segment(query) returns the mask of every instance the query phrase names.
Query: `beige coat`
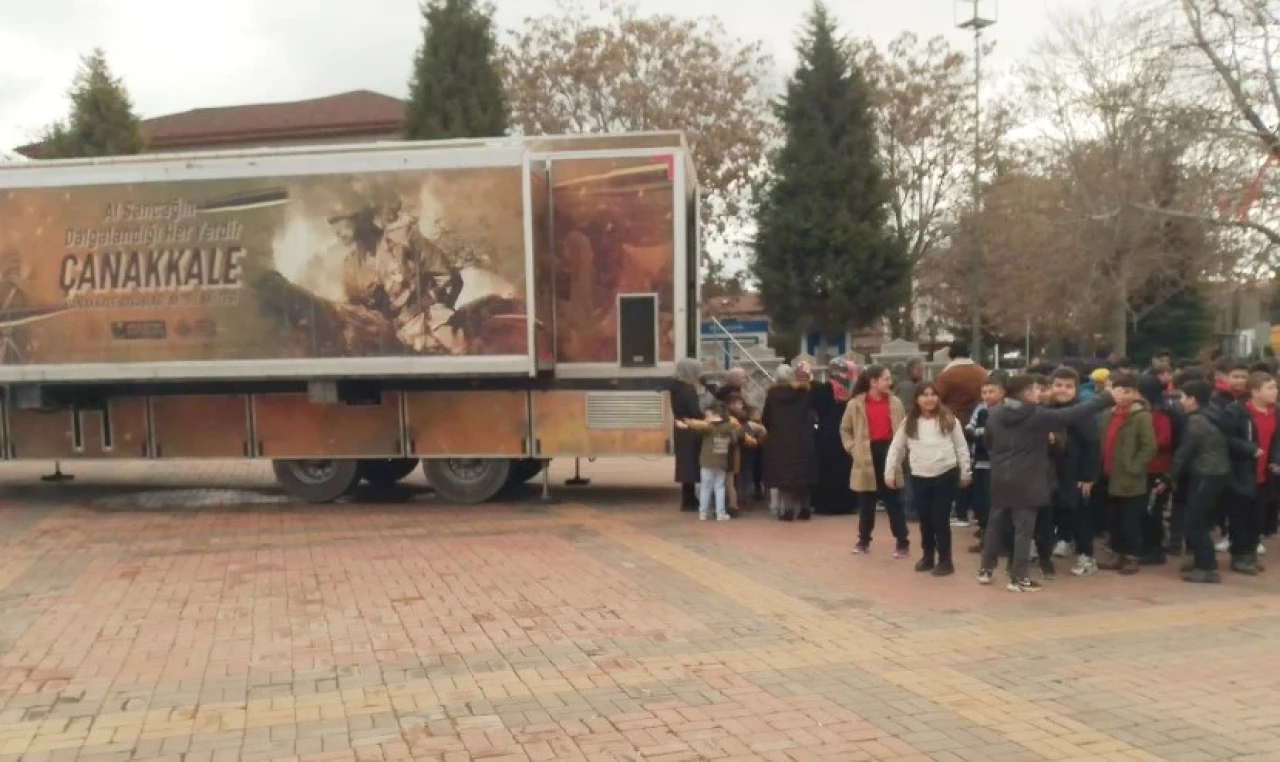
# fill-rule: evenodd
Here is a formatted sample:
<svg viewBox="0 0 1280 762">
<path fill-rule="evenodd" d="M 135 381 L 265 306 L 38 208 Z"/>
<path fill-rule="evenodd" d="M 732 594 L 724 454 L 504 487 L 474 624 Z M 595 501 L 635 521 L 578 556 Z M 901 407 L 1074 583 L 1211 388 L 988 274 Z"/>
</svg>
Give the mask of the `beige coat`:
<svg viewBox="0 0 1280 762">
<path fill-rule="evenodd" d="M 850 476 L 850 490 L 859 493 L 876 492 L 876 474 L 870 444 L 869 431 L 865 409 L 865 395 L 858 395 L 849 402 L 841 422 L 840 431 L 843 447 L 852 457 L 852 466 Z M 891 393 L 889 397 L 891 424 L 895 433 L 901 426 L 905 418 L 905 408 L 899 399 Z"/>
</svg>

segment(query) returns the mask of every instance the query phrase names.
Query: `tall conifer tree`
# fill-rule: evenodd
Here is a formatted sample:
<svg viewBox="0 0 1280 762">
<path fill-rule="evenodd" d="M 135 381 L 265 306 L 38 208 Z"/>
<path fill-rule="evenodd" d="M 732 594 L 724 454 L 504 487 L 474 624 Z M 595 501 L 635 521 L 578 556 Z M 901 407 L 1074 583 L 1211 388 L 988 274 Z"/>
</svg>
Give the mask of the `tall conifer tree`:
<svg viewBox="0 0 1280 762">
<path fill-rule="evenodd" d="M 411 94 L 405 117 L 404 134 L 407 139 L 439 139 L 501 136 L 507 132 L 509 110 L 496 60 L 497 47 L 491 8 L 474 0 L 432 0 L 423 7 L 423 42 L 417 54 L 410 84 Z"/>
<path fill-rule="evenodd" d="M 103 50 L 96 49 L 83 58 L 70 92 L 72 108 L 68 118 L 49 127 L 43 135 L 40 157 L 49 159 L 137 154 L 143 150 L 145 142 L 128 93 L 122 82 L 111 74 Z"/>
<path fill-rule="evenodd" d="M 878 160 L 874 115 L 868 85 L 857 69 L 829 11 L 820 0 L 811 9 L 798 50 L 798 65 L 777 108 L 784 132 L 784 143 L 773 159 L 771 177 L 757 197 L 757 235 L 752 267 L 767 311 L 782 330 L 819 330 L 836 333 L 867 326 L 901 302 L 911 271 L 905 247 L 887 226 L 889 190 Z"/>
</svg>

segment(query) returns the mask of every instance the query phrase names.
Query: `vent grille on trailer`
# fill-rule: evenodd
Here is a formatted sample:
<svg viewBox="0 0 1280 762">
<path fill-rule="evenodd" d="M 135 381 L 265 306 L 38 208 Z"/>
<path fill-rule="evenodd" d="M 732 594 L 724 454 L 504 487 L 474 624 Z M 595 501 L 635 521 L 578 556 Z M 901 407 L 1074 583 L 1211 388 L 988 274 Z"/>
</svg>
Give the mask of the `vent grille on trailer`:
<svg viewBox="0 0 1280 762">
<path fill-rule="evenodd" d="M 595 430 L 644 429 L 660 430 L 666 428 L 666 401 L 662 394 L 650 392 L 601 392 L 587 394 L 587 428 Z"/>
</svg>

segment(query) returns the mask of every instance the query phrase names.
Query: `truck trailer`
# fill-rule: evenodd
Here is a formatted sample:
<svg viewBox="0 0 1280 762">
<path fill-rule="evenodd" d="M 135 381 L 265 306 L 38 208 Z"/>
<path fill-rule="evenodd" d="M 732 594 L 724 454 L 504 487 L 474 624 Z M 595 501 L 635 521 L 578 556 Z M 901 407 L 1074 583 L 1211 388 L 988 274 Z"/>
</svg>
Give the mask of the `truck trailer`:
<svg viewBox="0 0 1280 762">
<path fill-rule="evenodd" d="M 681 133 L 641 133 L 261 149 L 35 162 L 0 167 L 0 452 L 5 460 L 268 459 L 284 491 L 305 502 L 330 502 L 348 493 L 362 480 L 384 487 L 409 475 L 421 463 L 430 484 L 447 501 L 475 504 L 538 474 L 552 457 L 662 456 L 673 451 L 667 388 L 678 359 L 697 356 L 699 345 L 699 193 L 689 149 Z"/>
</svg>

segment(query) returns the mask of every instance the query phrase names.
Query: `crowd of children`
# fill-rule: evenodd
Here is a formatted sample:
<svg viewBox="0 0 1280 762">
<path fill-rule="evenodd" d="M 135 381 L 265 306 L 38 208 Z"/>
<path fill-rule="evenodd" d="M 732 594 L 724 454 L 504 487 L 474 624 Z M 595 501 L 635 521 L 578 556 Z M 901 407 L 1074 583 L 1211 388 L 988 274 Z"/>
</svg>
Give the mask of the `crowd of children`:
<svg viewBox="0 0 1280 762">
<path fill-rule="evenodd" d="M 889 369 L 873 365 L 857 371 L 842 359 L 832 363 L 826 383 L 815 386 L 807 363 L 781 367 L 759 413 L 745 404 L 741 376 L 731 376 L 699 416 L 678 416 L 678 430 L 696 438 L 700 518 L 725 520 L 764 483 L 774 517 L 784 521 L 809 519 L 812 512 L 859 513 L 855 554 L 870 553 L 878 509 L 887 513 L 896 557 L 907 557 L 911 547 L 902 494 L 919 520 L 921 555 L 915 570 L 943 577 L 955 573 L 951 531 L 977 519 L 978 582 L 992 584 L 1000 556 L 1008 556 L 1008 590 L 1032 593 L 1057 576 L 1054 558 L 1075 556 L 1070 573 L 1083 578 L 1105 570 L 1127 576 L 1185 554 L 1181 578 L 1196 583 L 1220 582 L 1217 553 L 1228 553 L 1231 571 L 1250 576 L 1263 572 L 1264 537 L 1275 536 L 1280 513 L 1280 445 L 1275 368 L 1270 364 L 1173 362 L 1168 352 L 1157 352 L 1148 369 L 1138 372 L 1121 359 L 1090 368 L 1076 361 L 1038 365 L 1018 374 L 987 373 L 961 353 L 934 381 L 925 381 L 920 364 L 896 384 Z M 1030 574 L 1032 561 L 1039 566 L 1039 581 Z"/>
</svg>

